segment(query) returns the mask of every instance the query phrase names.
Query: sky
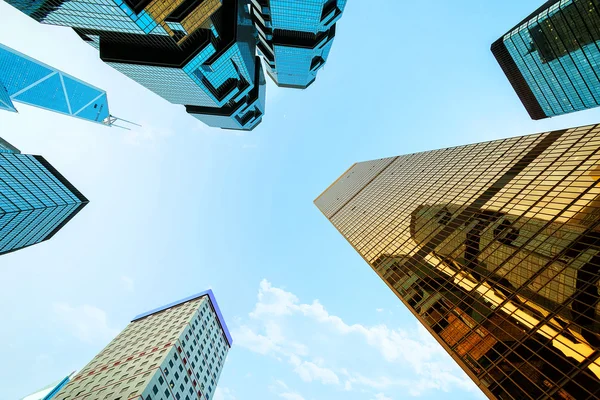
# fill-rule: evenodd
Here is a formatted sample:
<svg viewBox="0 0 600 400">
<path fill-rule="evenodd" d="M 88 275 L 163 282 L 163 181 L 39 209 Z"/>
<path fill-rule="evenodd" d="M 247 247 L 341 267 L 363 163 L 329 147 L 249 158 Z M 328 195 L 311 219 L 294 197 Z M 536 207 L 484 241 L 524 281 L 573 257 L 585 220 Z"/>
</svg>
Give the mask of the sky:
<svg viewBox="0 0 600 400">
<path fill-rule="evenodd" d="M 96 50 L 84 43 L 69 28 L 41 25 L 0 1 L 0 42 L 107 91 L 112 114 L 143 125 L 130 131 L 106 127 L 18 104 L 19 114 L 0 112 L 0 136 L 27 154 L 41 154 L 88 198 L 91 202 L 50 241 L 0 257 L 0 400 L 18 399 L 85 366 L 135 315 L 212 287 L 233 336 L 233 343 L 214 400 L 310 400 L 483 399 L 480 392 L 313 204 L 313 200 L 354 162 L 595 123 L 600 120 L 600 108 L 540 121 L 531 121 L 489 50 L 490 44 L 541 4 L 541 0 L 482 1 L 478 0 L 412 2 L 393 0 L 368 1 L 350 0 L 338 27 L 331 55 L 312 86 L 303 91 L 278 88 L 268 81 L 266 114 L 260 127 L 245 133 L 209 128 L 185 113 L 183 106 L 171 104 L 101 62 Z"/>
</svg>

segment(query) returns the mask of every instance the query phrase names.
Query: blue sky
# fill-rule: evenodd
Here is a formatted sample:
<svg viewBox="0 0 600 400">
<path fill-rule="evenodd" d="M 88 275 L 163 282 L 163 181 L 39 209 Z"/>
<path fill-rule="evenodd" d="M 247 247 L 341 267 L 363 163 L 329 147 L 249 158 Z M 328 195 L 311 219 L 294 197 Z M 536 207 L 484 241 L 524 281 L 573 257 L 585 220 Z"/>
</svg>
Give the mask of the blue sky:
<svg viewBox="0 0 600 400">
<path fill-rule="evenodd" d="M 243 133 L 211 129 L 101 62 L 96 52 L 67 28 L 40 25 L 0 1 L 0 42 L 108 91 L 112 114 L 144 125 L 131 131 L 111 129 L 18 104 L 20 114 L 0 113 L 0 135 L 25 153 L 43 155 L 92 201 L 89 205 L 49 242 L 1 257 L 0 400 L 16 399 L 85 365 L 137 314 L 212 287 L 233 333 L 234 345 L 227 360 L 216 400 L 423 399 L 482 399 L 482 395 L 315 207 L 311 202 L 353 162 L 599 122 L 599 109 L 539 122 L 530 120 L 488 49 L 491 43 L 540 4 L 541 0 L 404 2 L 393 0 L 373 2 L 350 0 L 340 22 L 330 58 L 314 84 L 306 91 L 282 90 L 269 83 L 266 116 L 255 132 Z"/>
</svg>

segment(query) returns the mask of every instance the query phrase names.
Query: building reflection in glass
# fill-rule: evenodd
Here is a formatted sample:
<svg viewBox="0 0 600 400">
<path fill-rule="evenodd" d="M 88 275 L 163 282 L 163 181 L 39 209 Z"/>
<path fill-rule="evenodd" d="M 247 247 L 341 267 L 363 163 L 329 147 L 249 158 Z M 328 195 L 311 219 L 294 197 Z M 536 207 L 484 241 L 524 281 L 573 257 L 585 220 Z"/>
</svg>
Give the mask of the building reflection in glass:
<svg viewBox="0 0 600 400">
<path fill-rule="evenodd" d="M 600 399 L 600 190 L 598 183 L 600 172 L 600 126 L 590 126 L 358 163 L 351 167 L 314 202 L 490 399 Z"/>
</svg>

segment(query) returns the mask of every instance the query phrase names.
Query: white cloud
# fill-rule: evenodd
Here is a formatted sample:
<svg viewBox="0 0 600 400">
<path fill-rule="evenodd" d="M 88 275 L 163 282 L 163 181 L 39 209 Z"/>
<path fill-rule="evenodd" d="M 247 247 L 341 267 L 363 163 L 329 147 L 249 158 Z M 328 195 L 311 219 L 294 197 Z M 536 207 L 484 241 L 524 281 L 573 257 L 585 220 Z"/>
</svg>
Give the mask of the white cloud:
<svg viewBox="0 0 600 400">
<path fill-rule="evenodd" d="M 305 400 L 304 397 L 297 393 L 293 392 L 287 392 L 283 393 L 280 393 L 279 396 L 287 400 Z"/>
<path fill-rule="evenodd" d="M 260 354 L 271 355 L 281 361 L 286 360 L 303 382 L 318 382 L 325 385 L 339 386 L 339 390 L 351 391 L 356 390 L 372 390 L 376 400 L 388 400 L 381 391 L 393 388 L 402 388 L 405 393 L 416 397 L 430 390 L 445 391 L 456 389 L 470 391 L 477 391 L 475 385 L 458 368 L 446 353 L 422 326 L 410 329 L 393 329 L 384 324 L 369 326 L 358 324 L 348 324 L 339 316 L 331 315 L 319 301 L 315 300 L 311 303 L 301 303 L 297 296 L 281 288 L 274 287 L 268 280 L 262 280 L 259 285 L 258 300 L 253 310 L 249 315 L 251 319 L 250 325 L 242 325 L 237 332 L 238 344 Z M 362 341 L 366 346 L 365 352 L 370 348 L 376 350 L 385 362 L 396 365 L 388 371 L 401 370 L 405 373 L 371 377 L 368 370 L 363 373 L 328 367 L 324 361 L 307 359 L 311 349 L 286 337 L 284 333 L 285 321 L 294 317 L 300 325 L 317 324 L 314 331 L 331 332 L 325 337 L 338 343 Z M 248 326 L 260 326 L 259 333 Z M 350 344 L 347 352 L 354 352 L 354 348 Z M 340 373 L 345 378 L 340 380 Z"/>
<path fill-rule="evenodd" d="M 120 282 L 124 289 L 129 292 L 133 292 L 135 288 L 133 279 L 127 276 L 123 275 L 120 279 Z"/>
<path fill-rule="evenodd" d="M 339 384 L 339 379 L 336 373 L 330 369 L 322 367 L 312 362 L 304 361 L 293 354 L 290 358 L 290 363 L 295 367 L 294 371 L 299 375 L 302 380 L 306 382 L 319 381 L 324 384 Z"/>
<path fill-rule="evenodd" d="M 91 343 L 103 343 L 111 339 L 118 334 L 118 330 L 111 328 L 108 324 L 106 312 L 96 307 L 89 305 L 83 305 L 75 307 L 65 303 L 53 303 L 53 311 L 59 321 L 63 322 L 67 329 L 69 329 L 72 335 L 84 342 Z"/>
<path fill-rule="evenodd" d="M 382 393 L 377 393 L 379 394 L 376 394 L 373 400 L 392 400 L 391 398 L 386 396 L 386 395 Z"/>
<path fill-rule="evenodd" d="M 215 392 L 214 400 L 237 400 L 236 398 L 231 390 L 225 387 L 222 388 L 218 386 Z"/>
<path fill-rule="evenodd" d="M 256 333 L 247 326 L 241 326 L 240 328 L 233 331 L 233 335 L 236 341 L 236 345 L 243 347 L 257 353 L 264 355 L 275 352 L 280 352 L 281 348 L 277 345 L 273 339 L 265 335 L 261 335 Z"/>
<path fill-rule="evenodd" d="M 276 385 L 270 387 L 271 391 L 276 394 L 280 397 L 287 400 L 305 400 L 303 396 L 298 393 L 291 390 L 286 383 L 280 380 L 276 380 Z"/>
<path fill-rule="evenodd" d="M 382 308 L 377 308 L 376 311 L 380 313 L 384 311 L 384 309 Z"/>
</svg>

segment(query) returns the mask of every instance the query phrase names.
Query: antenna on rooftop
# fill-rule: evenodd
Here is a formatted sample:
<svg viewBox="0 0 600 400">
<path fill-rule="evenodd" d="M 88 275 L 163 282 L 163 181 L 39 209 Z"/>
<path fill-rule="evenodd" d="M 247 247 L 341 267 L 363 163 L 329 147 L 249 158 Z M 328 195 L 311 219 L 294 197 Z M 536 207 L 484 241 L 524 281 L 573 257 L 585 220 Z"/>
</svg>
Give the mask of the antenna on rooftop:
<svg viewBox="0 0 600 400">
<path fill-rule="evenodd" d="M 121 121 L 125 123 L 140 127 L 142 126 L 138 124 L 124 119 L 113 116 L 114 115 L 110 115 L 101 123 L 110 127 L 115 127 L 127 130 L 131 130 L 130 128 L 114 124 L 116 123 L 114 122 Z"/>
</svg>

